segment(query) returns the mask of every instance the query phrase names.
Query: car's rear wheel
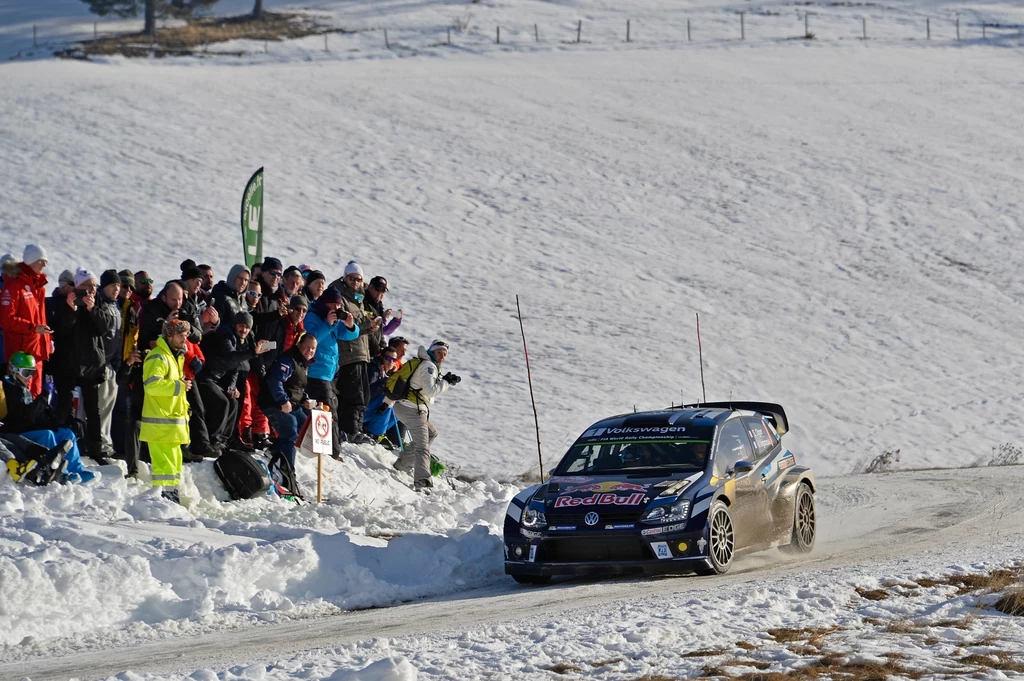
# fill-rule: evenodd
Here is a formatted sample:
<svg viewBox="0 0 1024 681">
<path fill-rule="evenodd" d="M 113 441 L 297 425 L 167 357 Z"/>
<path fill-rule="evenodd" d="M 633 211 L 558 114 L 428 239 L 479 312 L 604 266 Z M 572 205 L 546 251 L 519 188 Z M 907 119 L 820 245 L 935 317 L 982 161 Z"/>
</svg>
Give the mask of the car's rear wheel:
<svg viewBox="0 0 1024 681">
<path fill-rule="evenodd" d="M 791 544 L 779 548 L 782 552 L 790 554 L 799 554 L 808 553 L 813 549 L 816 537 L 816 506 L 813 492 L 807 484 L 801 484 L 798 489 L 794 506 L 794 522 L 792 531 Z"/>
<path fill-rule="evenodd" d="M 518 583 L 528 585 L 544 585 L 550 582 L 552 576 L 548 575 L 527 575 L 513 574 L 512 577 Z"/>
<path fill-rule="evenodd" d="M 705 565 L 696 569 L 696 573 L 704 575 L 723 574 L 729 570 L 733 561 L 735 549 L 735 533 L 728 506 L 723 501 L 715 501 L 710 510 L 709 517 L 708 542 L 708 559 Z"/>
</svg>

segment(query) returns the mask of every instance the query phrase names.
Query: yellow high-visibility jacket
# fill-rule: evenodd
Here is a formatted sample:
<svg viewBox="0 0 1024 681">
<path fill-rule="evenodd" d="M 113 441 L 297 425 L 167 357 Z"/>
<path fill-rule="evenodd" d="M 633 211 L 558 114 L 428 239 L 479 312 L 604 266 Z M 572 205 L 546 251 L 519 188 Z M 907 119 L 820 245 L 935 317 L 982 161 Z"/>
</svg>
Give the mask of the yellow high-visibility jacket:
<svg viewBox="0 0 1024 681">
<path fill-rule="evenodd" d="M 184 354 L 171 351 L 165 338 L 160 337 L 156 345 L 147 355 L 143 365 L 143 376 L 144 398 L 140 439 L 143 441 L 182 444 L 189 442 L 189 431 L 188 427 L 189 411 L 184 380 Z"/>
</svg>

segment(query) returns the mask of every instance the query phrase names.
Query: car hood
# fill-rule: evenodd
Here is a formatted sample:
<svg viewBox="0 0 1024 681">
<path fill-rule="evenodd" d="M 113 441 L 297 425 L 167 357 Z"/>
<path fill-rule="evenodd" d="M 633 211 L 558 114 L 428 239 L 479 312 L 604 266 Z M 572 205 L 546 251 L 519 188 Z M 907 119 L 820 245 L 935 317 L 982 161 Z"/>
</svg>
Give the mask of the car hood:
<svg viewBox="0 0 1024 681">
<path fill-rule="evenodd" d="M 546 511 L 555 513 L 614 508 L 624 511 L 643 509 L 652 499 L 662 496 L 676 496 L 703 475 L 692 472 L 648 477 L 630 475 L 574 476 L 556 476 L 540 489 L 536 498 L 543 501 Z"/>
</svg>

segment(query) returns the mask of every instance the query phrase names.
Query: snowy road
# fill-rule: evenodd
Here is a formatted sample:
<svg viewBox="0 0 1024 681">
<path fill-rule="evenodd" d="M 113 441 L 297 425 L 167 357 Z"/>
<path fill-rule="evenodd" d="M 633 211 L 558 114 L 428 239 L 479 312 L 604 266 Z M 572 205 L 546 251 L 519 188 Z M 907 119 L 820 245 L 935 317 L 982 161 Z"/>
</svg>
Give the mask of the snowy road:
<svg viewBox="0 0 1024 681">
<path fill-rule="evenodd" d="M 820 479 L 818 496 L 821 533 L 817 550 L 804 560 L 781 561 L 775 552 L 747 558 L 730 575 L 714 578 L 627 579 L 603 581 L 571 581 L 538 590 L 509 585 L 466 592 L 457 596 L 394 607 L 353 612 L 329 618 L 223 632 L 112 650 L 97 650 L 45 660 L 37 659 L 0 665 L 0 679 L 102 679 L 128 669 L 138 673 L 167 673 L 204 667 L 215 669 L 243 661 L 269 660 L 292 653 L 379 637 L 396 637 L 465 629 L 525 617 L 540 618 L 626 599 L 672 594 L 717 586 L 727 587 L 850 565 L 864 565 L 938 552 L 951 545 L 966 548 L 1007 541 L 1024 532 L 1024 466 L 930 471 Z"/>
</svg>

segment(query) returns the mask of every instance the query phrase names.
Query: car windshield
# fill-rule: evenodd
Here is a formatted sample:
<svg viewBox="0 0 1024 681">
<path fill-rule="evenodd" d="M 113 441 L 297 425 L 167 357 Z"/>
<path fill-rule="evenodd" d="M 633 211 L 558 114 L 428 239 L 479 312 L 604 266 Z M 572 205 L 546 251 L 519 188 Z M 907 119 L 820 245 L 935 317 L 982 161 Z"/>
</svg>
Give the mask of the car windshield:
<svg viewBox="0 0 1024 681">
<path fill-rule="evenodd" d="M 572 446 L 554 471 L 555 475 L 603 473 L 664 471 L 671 472 L 703 470 L 706 466 L 711 440 L 709 436 L 707 439 L 680 439 L 653 441 L 623 441 L 599 443 L 577 443 Z"/>
</svg>

